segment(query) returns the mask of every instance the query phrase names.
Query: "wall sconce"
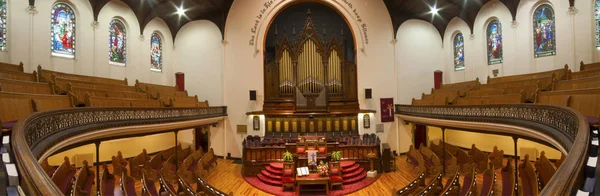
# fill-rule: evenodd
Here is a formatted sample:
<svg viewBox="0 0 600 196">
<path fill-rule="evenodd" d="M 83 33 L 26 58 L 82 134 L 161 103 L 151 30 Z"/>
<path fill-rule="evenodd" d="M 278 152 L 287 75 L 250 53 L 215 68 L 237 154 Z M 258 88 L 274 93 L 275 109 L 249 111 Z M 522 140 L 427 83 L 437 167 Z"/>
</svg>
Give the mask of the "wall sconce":
<svg viewBox="0 0 600 196">
<path fill-rule="evenodd" d="M 254 115 L 256 116 L 253 116 L 253 130 L 257 131 L 260 130 L 260 117 L 258 115 Z"/>
<path fill-rule="evenodd" d="M 370 127 L 370 115 L 368 114 L 364 114 L 363 117 L 363 126 L 365 129 L 369 129 Z"/>
</svg>

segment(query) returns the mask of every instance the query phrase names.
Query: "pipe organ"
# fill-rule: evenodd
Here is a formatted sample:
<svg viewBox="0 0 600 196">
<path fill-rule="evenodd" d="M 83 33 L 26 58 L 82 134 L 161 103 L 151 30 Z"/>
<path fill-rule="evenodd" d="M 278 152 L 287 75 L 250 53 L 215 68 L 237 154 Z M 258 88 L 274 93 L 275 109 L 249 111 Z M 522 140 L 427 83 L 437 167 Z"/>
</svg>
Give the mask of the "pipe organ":
<svg viewBox="0 0 600 196">
<path fill-rule="evenodd" d="M 335 112 L 358 113 L 359 109 L 357 94 L 356 64 L 346 59 L 343 29 L 336 35 L 335 30 L 331 30 L 332 34 L 328 35 L 325 27 L 319 32 L 313 23 L 309 10 L 305 22 L 298 35 L 294 24 L 290 35 L 285 31 L 280 35 L 276 24 L 271 32 L 275 35 L 275 54 L 273 59 L 265 62 L 265 99 L 263 107 L 264 111 L 288 113 L 308 112 L 313 113 L 328 113 Z M 355 47 L 351 46 L 352 52 L 356 52 Z"/>
</svg>

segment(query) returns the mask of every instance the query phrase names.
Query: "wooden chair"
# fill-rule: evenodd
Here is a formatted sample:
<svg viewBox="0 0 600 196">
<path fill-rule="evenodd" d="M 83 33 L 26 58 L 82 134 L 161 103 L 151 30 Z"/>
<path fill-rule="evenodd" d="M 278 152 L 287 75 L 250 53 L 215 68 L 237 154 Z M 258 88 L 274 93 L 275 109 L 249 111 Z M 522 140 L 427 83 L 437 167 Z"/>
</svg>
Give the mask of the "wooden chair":
<svg viewBox="0 0 600 196">
<path fill-rule="evenodd" d="M 150 159 L 150 158 L 147 154 L 146 149 L 143 149 L 142 153 L 138 154 L 136 157 L 129 159 L 128 164 L 129 169 L 131 177 L 135 179 L 141 179 L 143 171 L 142 171 L 146 164 Z"/>
<path fill-rule="evenodd" d="M 472 144 L 472 147 L 470 151 L 469 150 L 469 155 L 470 155 L 477 166 L 478 172 L 483 172 L 488 169 L 488 155 L 484 152 L 483 152 L 476 147 L 475 144 Z"/>
<path fill-rule="evenodd" d="M 496 176 L 495 172 L 494 165 L 492 165 L 491 164 L 490 169 L 486 170 L 483 175 L 483 183 L 481 193 L 480 195 L 483 196 L 491 196 L 493 192 L 493 188 L 496 180 Z"/>
<path fill-rule="evenodd" d="M 159 193 L 155 186 L 155 183 L 158 177 L 158 173 L 156 170 L 152 169 L 153 170 L 144 170 L 141 181 L 142 185 L 142 195 L 145 196 L 157 196 L 160 194 Z"/>
<path fill-rule="evenodd" d="M 392 189 L 392 195 L 401 196 L 405 196 L 414 195 L 414 193 L 421 189 L 425 187 L 425 170 L 418 175 L 416 179 L 414 179 L 411 183 L 404 187 L 399 189 L 399 190 Z"/>
<path fill-rule="evenodd" d="M 50 95 L 54 94 L 54 90 L 53 88 L 54 86 L 50 83 L 42 83 L 27 81 L 7 79 L 4 79 L 0 78 L 0 91 L 5 92 L 21 93 L 40 94 L 45 94 Z"/>
<path fill-rule="evenodd" d="M 330 182 L 330 189 L 333 189 L 333 186 L 338 186 L 338 184 L 341 188 L 343 185 L 343 175 L 339 160 L 335 162 L 330 162 L 329 170 Z"/>
<path fill-rule="evenodd" d="M 547 158 L 544 151 L 542 151 L 539 158 L 535 163 L 535 167 L 540 178 L 542 183 L 541 184 L 541 188 L 543 188 L 550 180 L 556 171 L 556 169 L 552 164 Z"/>
<path fill-rule="evenodd" d="M 124 168 L 123 168 L 120 180 L 120 188 L 124 195 L 127 196 L 134 196 L 136 195 L 135 186 L 135 182 L 133 178 L 129 176 L 128 177 L 127 170 Z"/>
<path fill-rule="evenodd" d="M 106 164 L 104 164 L 103 167 L 100 179 L 101 179 L 100 186 L 100 194 L 101 196 L 114 195 L 114 191 L 115 187 L 114 186 L 115 182 L 115 178 L 114 175 L 110 174 Z"/>
<path fill-rule="evenodd" d="M 285 189 L 286 188 L 292 188 L 295 192 L 295 177 L 296 173 L 295 162 L 286 162 L 288 161 L 284 162 L 284 166 L 282 180 L 282 187 L 284 191 Z"/>
<path fill-rule="evenodd" d="M 515 190 L 515 185 L 516 185 L 515 181 L 515 177 L 514 168 L 512 165 L 511 160 L 509 160 L 506 166 L 502 168 L 501 172 L 502 178 L 502 191 L 501 193 L 506 196 L 511 196 L 516 195 Z"/>
<path fill-rule="evenodd" d="M 496 169 L 502 168 L 504 167 L 502 163 L 503 162 L 504 152 L 503 150 L 498 150 L 498 147 L 496 146 L 494 146 L 493 151 L 488 157 L 490 161 Z"/>
<path fill-rule="evenodd" d="M 23 62 L 20 62 L 18 65 L 14 64 L 4 63 L 0 63 L 0 70 L 5 70 L 9 71 L 22 72 L 24 71 L 24 67 Z"/>
<path fill-rule="evenodd" d="M 472 195 L 470 194 L 475 191 L 476 181 L 476 174 L 477 174 L 475 165 L 474 164 L 470 164 L 472 165 L 466 167 L 469 167 L 464 169 L 468 171 L 469 172 L 464 172 L 464 178 L 462 188 L 459 194 L 459 195 L 464 196 Z"/>
<path fill-rule="evenodd" d="M 70 193 L 72 186 L 73 178 L 76 172 L 76 168 L 73 166 L 71 164 L 68 157 L 65 157 L 63 162 L 57 169 L 52 176 L 52 180 L 60 190 L 65 195 Z"/>
<path fill-rule="evenodd" d="M 525 195 L 538 195 L 538 179 L 534 169 L 530 162 L 529 157 L 528 155 L 525 155 L 525 159 L 523 161 L 519 166 L 519 175 L 521 179 L 522 190 L 522 194 Z"/>
<path fill-rule="evenodd" d="M 425 161 L 425 164 L 428 170 L 428 173 L 433 176 L 438 174 L 439 173 L 443 170 L 443 167 L 441 161 L 437 155 L 427 147 L 423 145 L 421 145 L 418 151 L 422 154 Z"/>
<path fill-rule="evenodd" d="M 77 175 L 75 179 L 75 183 L 73 185 L 72 192 L 71 196 L 88 196 L 92 195 L 91 190 L 92 185 L 94 184 L 94 180 L 95 176 L 93 171 L 89 169 L 88 163 L 85 159 L 83 162 L 83 166 L 80 170 L 79 174 Z"/>
<path fill-rule="evenodd" d="M 418 172 L 425 172 L 426 170 L 425 161 L 423 157 L 419 151 L 415 149 L 413 145 L 410 145 L 409 150 L 407 153 L 407 159 L 406 161 Z"/>
</svg>

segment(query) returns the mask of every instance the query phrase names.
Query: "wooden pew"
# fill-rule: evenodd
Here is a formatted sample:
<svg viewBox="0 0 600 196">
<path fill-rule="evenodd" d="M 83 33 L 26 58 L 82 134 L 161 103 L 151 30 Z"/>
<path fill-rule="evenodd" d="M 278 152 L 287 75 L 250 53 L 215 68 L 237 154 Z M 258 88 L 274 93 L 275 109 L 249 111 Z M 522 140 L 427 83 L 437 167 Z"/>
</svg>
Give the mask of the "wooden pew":
<svg viewBox="0 0 600 196">
<path fill-rule="evenodd" d="M 486 96 L 499 95 L 503 95 L 505 94 L 505 90 L 503 89 L 493 88 L 489 88 L 487 89 L 482 89 L 474 90 L 467 92 L 467 97 L 479 97 Z"/>
<path fill-rule="evenodd" d="M 472 144 L 472 147 L 470 151 L 469 150 L 469 154 L 472 158 L 477 166 L 478 172 L 483 172 L 488 169 L 488 155 L 484 152 L 478 149 L 475 145 L 476 144 Z"/>
<path fill-rule="evenodd" d="M 57 77 L 67 79 L 79 81 L 86 81 L 91 83 L 95 83 L 113 85 L 122 85 L 127 86 L 128 84 L 126 77 L 124 80 L 106 78 L 102 77 L 90 76 L 74 74 L 65 73 L 61 72 L 47 70 L 43 69 L 40 65 L 38 65 L 37 70 L 37 75 L 38 81 L 46 82 L 52 80 L 53 74 Z"/>
<path fill-rule="evenodd" d="M 156 170 L 160 170 L 164 162 L 168 160 L 168 158 L 175 154 L 175 150 L 181 150 L 181 145 L 176 146 L 178 147 L 173 147 L 162 151 L 157 154 L 151 158 L 149 162 L 145 165 L 145 169 L 148 170 L 152 170 L 150 169 Z"/>
<path fill-rule="evenodd" d="M 471 195 L 471 193 L 476 191 L 476 187 L 475 189 L 476 183 L 476 168 L 474 164 L 472 164 L 467 168 L 464 169 L 468 172 L 463 172 L 464 176 L 462 188 L 459 194 L 461 196 L 467 196 Z"/>
<path fill-rule="evenodd" d="M 448 97 L 437 97 L 432 100 L 417 100 L 413 98 L 412 101 L 412 105 L 447 105 L 448 103 Z"/>
<path fill-rule="evenodd" d="M 443 148 L 441 145 L 437 145 L 432 142 L 430 142 L 430 147 L 433 152 L 440 158 L 443 159 L 445 155 L 445 157 L 446 173 L 445 175 L 451 175 L 455 173 L 455 171 L 458 171 L 459 169 L 458 163 L 456 157 L 446 150 L 445 152 Z"/>
<path fill-rule="evenodd" d="M 72 100 L 69 96 L 59 95 L 42 95 L 34 94 L 14 93 L 0 92 L 0 122 L 5 123 L 11 123 L 24 118 L 33 112 L 50 110 L 54 109 L 69 108 L 74 106 Z M 4 124 L 3 123 L 3 127 L 8 129 L 12 128 L 12 125 Z"/>
<path fill-rule="evenodd" d="M 453 101 L 454 106 L 455 105 L 472 105 L 493 104 L 508 104 L 521 103 L 525 103 L 526 99 L 526 97 L 524 91 L 520 92 L 522 93 L 516 94 L 499 95 L 480 97 L 460 97 Z"/>
<path fill-rule="evenodd" d="M 50 83 L 42 83 L 26 81 L 18 80 L 4 79 L 0 79 L 0 91 L 5 92 L 23 93 L 38 94 L 54 94 L 54 87 L 55 86 Z"/>
<path fill-rule="evenodd" d="M 504 151 L 502 150 L 498 150 L 497 146 L 494 146 L 493 151 L 489 156 L 490 162 L 493 164 L 494 168 L 503 168 L 503 163 Z"/>
<path fill-rule="evenodd" d="M 217 157 L 214 153 L 214 152 L 213 148 L 210 148 L 207 153 L 204 154 L 197 165 L 197 170 L 200 171 L 205 171 L 207 174 L 210 170 L 210 168 L 213 164 L 216 165 L 217 165 Z"/>
<path fill-rule="evenodd" d="M 564 68 L 549 71 L 526 74 L 523 74 L 508 76 L 492 78 L 488 76 L 487 80 L 487 84 L 501 83 L 508 82 L 533 79 L 538 79 L 547 77 L 551 75 L 554 75 L 558 80 L 562 80 L 567 79 L 568 69 L 569 71 L 568 65 L 565 65 Z"/>
<path fill-rule="evenodd" d="M 562 164 L 566 158 L 565 154 L 561 154 L 561 158 L 557 160 L 555 164 L 557 169 L 558 168 L 562 165 Z"/>
<path fill-rule="evenodd" d="M 198 97 L 196 96 L 192 97 L 171 97 L 168 99 L 169 103 L 169 106 L 174 107 L 199 107 L 198 101 Z"/>
<path fill-rule="evenodd" d="M 457 157 L 458 155 L 458 151 L 462 151 L 462 150 L 455 146 L 447 143 L 445 143 L 445 147 L 447 151 L 451 153 L 453 156 Z"/>
<path fill-rule="evenodd" d="M 90 170 L 88 164 L 88 163 L 85 159 L 83 162 L 83 166 L 80 170 L 79 174 L 75 177 L 75 182 L 72 189 L 73 190 L 71 195 L 74 196 L 85 196 L 96 195 L 91 193 L 91 188 L 94 183 L 94 177 L 95 179 L 94 171 Z"/>
<path fill-rule="evenodd" d="M 459 170 L 455 170 L 453 175 L 447 180 L 446 185 L 444 185 L 444 187 L 440 195 L 457 195 L 459 194 L 460 184 L 459 180 L 460 174 Z"/>
<path fill-rule="evenodd" d="M 600 76 L 595 76 L 597 77 L 592 77 L 576 79 L 560 81 L 554 83 L 552 90 L 554 91 L 565 90 L 584 89 L 595 88 L 600 88 Z"/>
<path fill-rule="evenodd" d="M 122 170 L 125 169 L 128 163 L 123 157 L 121 151 L 118 151 L 118 152 L 117 156 L 112 156 L 112 160 L 113 172 L 115 175 L 120 175 L 122 174 Z"/>
<path fill-rule="evenodd" d="M 84 102 L 87 107 L 161 107 L 163 106 L 160 100 L 144 99 L 132 99 L 122 98 L 100 97 L 94 97 L 88 94 L 86 94 Z"/>
<path fill-rule="evenodd" d="M 49 165 L 47 157 L 46 159 L 43 159 L 41 163 L 40 164 L 40 165 L 44 170 L 46 174 L 50 177 L 52 177 L 53 173 L 56 171 L 57 167 L 58 166 L 53 166 Z"/>
<path fill-rule="evenodd" d="M 0 70 L 0 78 L 7 79 L 17 80 L 33 82 L 39 82 L 39 80 L 37 80 L 36 75 L 37 74 L 34 70 L 34 73 L 26 73 L 13 71 L 5 70 Z"/>
<path fill-rule="evenodd" d="M 134 179 L 127 174 L 127 169 L 123 169 L 122 172 L 122 174 L 120 180 L 120 188 L 124 196 L 135 196 L 136 194 L 135 187 L 135 183 Z"/>
<path fill-rule="evenodd" d="M 428 196 L 439 195 L 439 194 L 442 190 L 443 187 L 442 182 L 442 171 L 437 172 L 439 173 L 432 175 L 434 176 L 432 180 L 427 184 L 426 184 L 424 188 L 417 192 L 415 195 Z"/>
<path fill-rule="evenodd" d="M 197 194 L 199 193 L 195 190 L 200 190 L 200 188 L 195 188 L 194 189 L 193 184 L 197 184 L 195 182 L 195 177 L 194 177 L 192 172 L 188 171 L 184 173 L 179 173 L 177 174 L 180 190 L 181 190 L 187 195 L 194 196 L 201 195 L 205 195 L 203 194 Z"/>
<path fill-rule="evenodd" d="M 490 169 L 486 170 L 483 175 L 483 181 L 481 193 L 480 195 L 483 196 L 492 196 L 493 190 L 494 185 L 496 180 L 496 175 L 494 165 L 492 165 L 491 164 Z"/>
<path fill-rule="evenodd" d="M 479 89 L 495 89 L 493 88 L 499 89 L 497 88 L 504 89 L 508 88 L 521 87 L 531 85 L 536 85 L 540 86 L 541 89 L 546 90 L 551 90 L 553 85 L 557 79 L 554 74 L 553 74 L 546 77 L 531 79 L 527 79 L 511 81 L 502 82 L 489 84 L 482 84 Z"/>
<path fill-rule="evenodd" d="M 419 151 L 423 157 L 425 161 L 425 164 L 427 168 L 430 175 L 435 175 L 439 173 L 443 170 L 443 167 L 440 159 L 432 150 L 427 147 L 423 145 L 421 145 L 419 149 Z"/>
<path fill-rule="evenodd" d="M 158 173 L 156 170 L 152 169 L 150 170 L 144 170 L 142 174 L 142 180 L 141 178 L 142 188 L 142 195 L 145 196 L 157 196 L 159 195 L 159 191 L 155 188 L 155 183 L 158 178 Z"/>
<path fill-rule="evenodd" d="M 552 164 L 547 158 L 544 151 L 542 151 L 539 158 L 535 163 L 535 167 L 538 172 L 537 172 L 542 182 L 541 187 L 542 185 L 542 188 L 548 183 L 556 171 L 556 169 Z"/>
<path fill-rule="evenodd" d="M 580 63 L 580 70 L 587 70 L 596 69 L 600 68 L 600 63 L 597 62 L 597 63 L 584 64 L 582 60 Z"/>
<path fill-rule="evenodd" d="M 137 179 L 141 179 L 143 171 L 143 169 L 145 165 L 150 159 L 150 158 L 147 154 L 146 149 L 143 149 L 143 151 L 135 157 L 130 159 L 129 158 L 128 165 L 130 173 L 130 176 L 137 180 Z"/>
<path fill-rule="evenodd" d="M 414 180 L 409 184 L 402 188 L 396 191 L 395 189 L 392 189 L 392 195 L 401 196 L 407 196 L 412 195 L 418 190 L 424 188 L 425 184 L 425 171 L 422 171 L 415 180 Z"/>
<path fill-rule="evenodd" d="M 521 179 L 522 185 L 522 191 L 523 195 L 538 195 L 538 185 L 537 176 L 533 167 L 530 162 L 529 157 L 530 156 L 526 155 L 524 160 L 519 166 L 519 175 Z"/>
<path fill-rule="evenodd" d="M 570 74 L 570 79 L 579 79 L 591 77 L 595 77 L 600 76 L 600 69 L 596 68 L 597 69 L 582 70 L 578 72 L 574 72 L 568 74 Z"/>
<path fill-rule="evenodd" d="M 65 195 L 70 193 L 72 187 L 73 178 L 76 172 L 76 168 L 73 166 L 71 164 L 68 157 L 65 157 L 63 163 L 60 165 L 52 176 L 52 180 L 55 184 L 60 190 Z"/>
<path fill-rule="evenodd" d="M 506 166 L 502 168 L 501 172 L 502 180 L 502 190 L 501 194 L 507 196 L 511 196 L 516 195 L 515 190 L 515 177 L 514 168 L 512 165 L 512 160 L 509 160 Z"/>
<path fill-rule="evenodd" d="M 5 63 L 0 62 L 0 68 L 1 70 L 5 70 L 19 72 L 23 72 L 24 70 L 24 66 L 23 62 L 21 62 L 17 65 L 13 64 Z"/>
<path fill-rule="evenodd" d="M 52 75 L 52 80 L 51 80 L 55 85 L 55 90 L 57 94 L 62 94 L 67 92 L 70 85 L 71 86 L 76 86 L 86 88 L 115 91 L 123 91 L 136 92 L 136 88 L 132 86 L 113 84 L 98 83 L 82 80 L 77 80 L 64 78 L 56 77 L 56 75 Z"/>
<path fill-rule="evenodd" d="M 479 84 L 480 86 L 480 83 L 479 78 L 476 78 L 476 80 L 470 81 L 461 82 L 457 83 L 446 84 L 442 84 L 440 88 L 443 89 L 450 89 L 465 90 L 476 89 Z"/>
<path fill-rule="evenodd" d="M 462 90 L 447 88 L 449 89 L 433 89 L 432 87 L 431 93 L 433 96 L 442 97 L 447 97 L 450 99 L 452 99 L 456 97 L 461 97 L 466 96 L 467 90 Z"/>
<path fill-rule="evenodd" d="M 103 167 L 100 179 L 101 179 L 100 186 L 100 195 L 103 196 L 114 195 L 114 191 L 115 179 L 114 175 L 110 174 L 106 164 L 104 164 Z"/>
<path fill-rule="evenodd" d="M 139 91 L 146 92 L 150 93 L 154 98 L 157 98 L 161 96 L 166 96 L 168 101 L 168 97 L 172 97 L 173 96 L 178 97 L 182 96 L 183 97 L 187 97 L 188 95 L 187 91 L 178 91 L 177 87 L 175 86 L 170 86 L 153 84 L 140 82 L 136 80 L 135 86 Z"/>
<path fill-rule="evenodd" d="M 407 159 L 406 161 L 418 172 L 425 172 L 426 170 L 425 162 L 423 157 L 419 151 L 415 149 L 413 145 L 410 145 L 409 150 L 407 153 Z"/>
<path fill-rule="evenodd" d="M 149 99 L 147 94 L 146 93 L 126 91 L 117 91 L 98 89 L 88 88 L 73 86 L 69 86 L 67 90 L 68 92 L 72 93 L 78 103 L 84 104 L 85 100 L 85 94 L 88 93 L 93 97 L 106 97 L 119 98 L 142 99 Z"/>
<path fill-rule="evenodd" d="M 159 181 L 160 185 L 159 194 L 165 193 L 169 195 L 178 195 L 176 190 L 173 185 L 173 184 L 177 183 L 177 177 L 175 171 L 175 165 L 172 164 L 168 161 L 166 161 L 161 168 L 161 172 L 159 174 Z"/>
<path fill-rule="evenodd" d="M 569 107 L 574 109 L 580 112 L 585 115 L 589 116 L 593 116 L 595 117 L 600 116 L 600 107 L 598 107 L 600 100 L 600 94 L 570 94 L 572 95 L 565 94 L 549 94 L 543 93 L 537 97 L 536 103 Z"/>
</svg>

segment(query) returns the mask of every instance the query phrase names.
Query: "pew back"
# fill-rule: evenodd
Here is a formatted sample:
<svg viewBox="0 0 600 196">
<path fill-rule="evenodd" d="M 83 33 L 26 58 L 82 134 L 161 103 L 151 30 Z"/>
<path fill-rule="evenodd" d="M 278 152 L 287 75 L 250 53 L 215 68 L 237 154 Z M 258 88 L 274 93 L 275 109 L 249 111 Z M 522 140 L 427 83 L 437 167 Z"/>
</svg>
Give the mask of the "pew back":
<svg viewBox="0 0 600 196">
<path fill-rule="evenodd" d="M 587 64 L 584 64 L 582 60 L 580 63 L 580 70 L 585 70 L 596 69 L 600 68 L 600 64 L 599 62 Z"/>
<path fill-rule="evenodd" d="M 535 167 L 542 182 L 542 187 L 546 185 L 550 180 L 556 171 L 556 169 L 552 164 L 547 158 L 544 151 L 542 151 L 540 157 L 535 163 Z"/>
<path fill-rule="evenodd" d="M 26 81 L 35 82 L 39 81 L 36 78 L 36 72 L 32 73 L 34 74 L 28 73 L 18 72 L 6 70 L 0 70 L 0 78 L 6 79 L 19 80 Z"/>
<path fill-rule="evenodd" d="M 5 70 L 19 72 L 23 72 L 24 70 L 24 66 L 22 62 L 21 62 L 17 65 L 13 64 L 5 63 L 0 62 L 0 68 L 1 70 Z"/>
<path fill-rule="evenodd" d="M 500 83 L 516 81 L 523 80 L 538 79 L 550 76 L 550 75 L 554 75 L 557 79 L 561 80 L 566 79 L 567 74 L 568 70 L 569 70 L 567 65 L 565 65 L 564 68 L 548 71 L 535 73 L 525 74 L 516 75 L 500 77 L 492 78 L 488 76 L 487 83 L 487 84 Z"/>
<path fill-rule="evenodd" d="M 40 94 L 54 94 L 53 84 L 49 83 L 42 83 L 26 81 L 6 79 L 0 79 L 0 91 L 5 92 L 23 93 Z"/>
<path fill-rule="evenodd" d="M 592 77 L 577 79 L 567 80 L 561 81 L 554 83 L 552 91 L 564 90 L 583 89 L 596 88 L 600 88 L 600 76 L 596 76 L 598 77 Z"/>
<path fill-rule="evenodd" d="M 600 69 L 596 68 L 597 69 L 582 70 L 578 72 L 576 72 L 570 73 L 570 79 L 578 79 L 591 77 L 595 77 L 600 76 Z"/>
<path fill-rule="evenodd" d="M 59 95 L 63 93 L 68 91 L 66 90 L 69 89 L 69 86 L 76 86 L 86 88 L 115 91 L 125 91 L 136 92 L 136 88 L 132 86 L 113 84 L 98 83 L 87 81 L 81 80 L 77 80 L 65 78 L 56 77 L 54 74 L 51 81 L 55 84 L 55 89 Z"/>
<path fill-rule="evenodd" d="M 123 80 L 106 78 L 93 76 L 89 76 L 74 74 L 65 73 L 61 72 L 53 71 L 42 69 L 42 67 L 38 65 L 37 69 L 38 77 L 39 81 L 48 81 L 52 80 L 52 76 L 55 75 L 60 78 L 68 79 L 72 80 L 87 81 L 91 83 L 107 84 L 114 85 L 128 85 L 127 79 L 126 78 Z"/>
<path fill-rule="evenodd" d="M 0 121 L 4 122 L 13 121 L 19 120 L 34 112 L 39 111 L 43 111 L 55 109 L 68 108 L 73 107 L 72 99 L 68 96 L 60 95 L 40 95 L 34 94 L 14 93 L 0 92 Z"/>
</svg>

